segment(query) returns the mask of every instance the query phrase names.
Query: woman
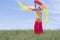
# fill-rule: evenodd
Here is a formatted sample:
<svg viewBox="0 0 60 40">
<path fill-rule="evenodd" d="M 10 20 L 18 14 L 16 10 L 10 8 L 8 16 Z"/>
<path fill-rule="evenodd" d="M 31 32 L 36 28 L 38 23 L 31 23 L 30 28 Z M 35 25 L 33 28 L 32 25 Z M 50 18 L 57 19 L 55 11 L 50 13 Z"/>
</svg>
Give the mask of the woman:
<svg viewBox="0 0 60 40">
<path fill-rule="evenodd" d="M 36 11 L 36 19 L 34 27 L 34 31 L 36 34 L 40 34 L 43 33 L 42 22 L 42 10 L 39 6 L 38 9 Z"/>
</svg>

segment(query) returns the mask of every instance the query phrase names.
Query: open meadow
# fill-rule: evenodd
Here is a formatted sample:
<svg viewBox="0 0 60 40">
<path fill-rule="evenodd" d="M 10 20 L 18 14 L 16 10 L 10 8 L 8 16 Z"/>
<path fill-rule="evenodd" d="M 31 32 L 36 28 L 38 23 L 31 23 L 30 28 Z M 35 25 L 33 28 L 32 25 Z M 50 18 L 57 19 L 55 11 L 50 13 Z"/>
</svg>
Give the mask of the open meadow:
<svg viewBox="0 0 60 40">
<path fill-rule="evenodd" d="M 44 34 L 39 34 L 41 35 L 34 34 L 33 30 L 7 30 L 3 31 L 5 30 L 0 30 L 0 40 L 60 40 L 60 30 L 46 30 L 45 29 Z"/>
</svg>

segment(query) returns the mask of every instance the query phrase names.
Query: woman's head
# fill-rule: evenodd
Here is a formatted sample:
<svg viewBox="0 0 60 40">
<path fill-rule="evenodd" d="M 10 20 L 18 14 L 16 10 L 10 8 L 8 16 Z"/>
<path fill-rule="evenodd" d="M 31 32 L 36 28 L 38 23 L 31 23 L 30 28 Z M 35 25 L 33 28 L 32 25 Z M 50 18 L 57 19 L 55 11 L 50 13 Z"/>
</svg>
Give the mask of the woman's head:
<svg viewBox="0 0 60 40">
<path fill-rule="evenodd" d="M 39 12 L 41 9 L 42 11 L 41 7 L 38 7 Z"/>
</svg>

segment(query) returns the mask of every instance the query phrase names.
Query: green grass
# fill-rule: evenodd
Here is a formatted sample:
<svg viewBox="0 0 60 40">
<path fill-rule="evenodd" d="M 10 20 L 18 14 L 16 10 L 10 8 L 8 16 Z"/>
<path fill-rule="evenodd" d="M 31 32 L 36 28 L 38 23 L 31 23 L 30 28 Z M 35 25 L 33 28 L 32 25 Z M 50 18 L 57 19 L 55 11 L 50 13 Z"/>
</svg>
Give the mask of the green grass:
<svg viewBox="0 0 60 40">
<path fill-rule="evenodd" d="M 52 30 L 54 31 L 50 30 L 46 30 L 45 29 L 44 34 L 39 34 L 41 35 L 34 34 L 33 30 L 7 30 L 3 31 L 5 30 L 0 30 L 0 40 L 60 40 L 60 30 L 54 30 L 56 31 Z"/>
</svg>

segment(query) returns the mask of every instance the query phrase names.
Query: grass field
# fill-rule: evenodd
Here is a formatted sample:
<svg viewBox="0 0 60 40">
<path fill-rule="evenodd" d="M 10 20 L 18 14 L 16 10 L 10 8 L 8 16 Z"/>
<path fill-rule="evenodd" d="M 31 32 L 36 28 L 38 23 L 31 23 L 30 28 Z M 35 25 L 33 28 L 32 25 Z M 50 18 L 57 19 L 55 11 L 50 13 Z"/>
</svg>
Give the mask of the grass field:
<svg viewBox="0 0 60 40">
<path fill-rule="evenodd" d="M 54 31 L 50 30 L 45 30 L 44 32 L 46 33 L 42 34 L 39 35 L 35 34 L 34 34 L 33 30 L 7 30 L 3 31 L 5 30 L 0 30 L 0 40 L 60 40 L 60 30 L 54 30 L 56 31 L 52 30 Z"/>
</svg>

